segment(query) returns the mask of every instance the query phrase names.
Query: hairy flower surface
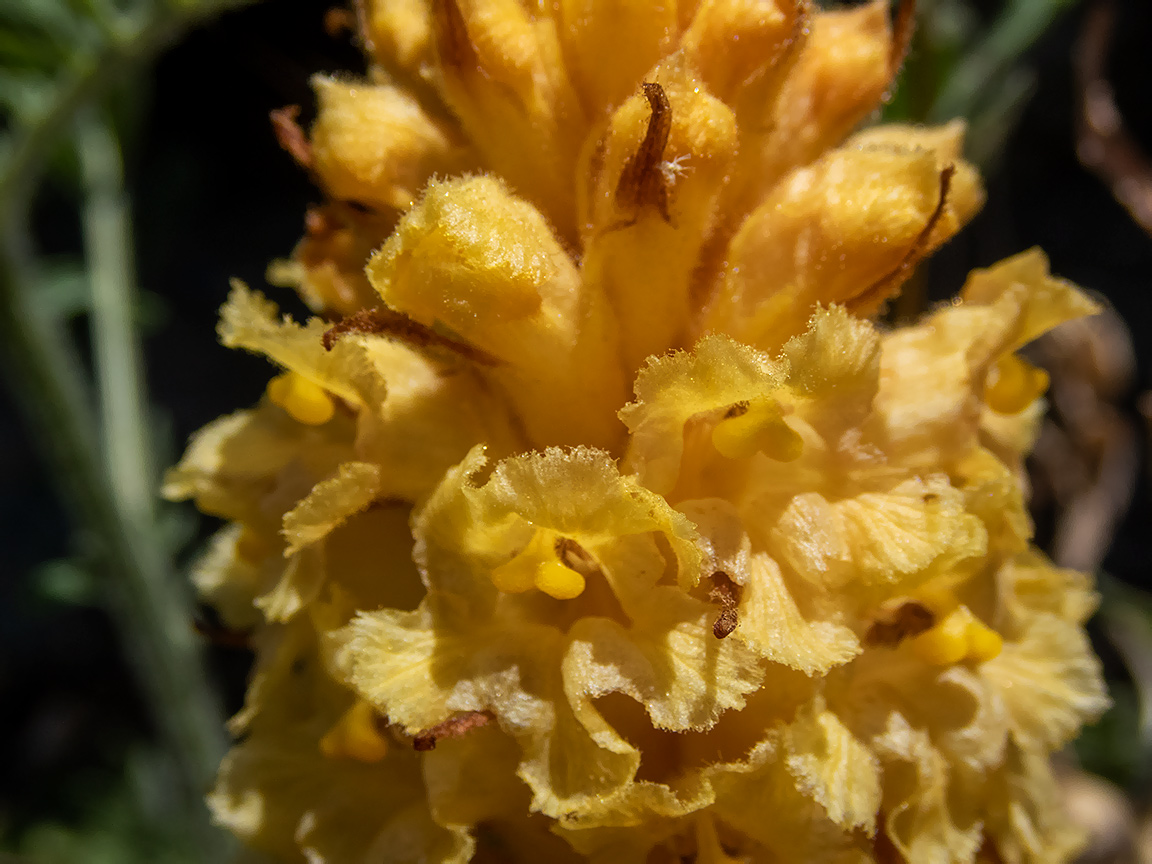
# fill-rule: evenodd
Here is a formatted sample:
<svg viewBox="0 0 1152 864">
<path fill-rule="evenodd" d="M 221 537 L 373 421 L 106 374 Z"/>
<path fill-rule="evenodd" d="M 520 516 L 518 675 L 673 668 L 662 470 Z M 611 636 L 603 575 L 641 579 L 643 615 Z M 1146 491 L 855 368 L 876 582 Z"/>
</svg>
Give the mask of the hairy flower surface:
<svg viewBox="0 0 1152 864">
<path fill-rule="evenodd" d="M 887 330 L 870 321 L 924 257 L 958 231 L 983 201 L 978 176 L 961 158 L 963 128 L 874 127 L 846 138 L 890 87 L 908 33 L 880 0 L 848 11 L 818 11 L 803 0 L 563 1 L 541 7 L 508 0 L 371 0 L 358 5 L 361 36 L 373 63 L 367 80 L 316 79 L 318 114 L 308 137 L 280 115 L 282 137 L 327 193 L 293 258 L 269 274 L 295 286 L 320 315 L 303 325 L 281 317 L 273 302 L 237 283 L 221 317 L 223 344 L 261 353 L 280 368 L 259 404 L 202 429 L 168 479 L 166 491 L 228 521 L 195 572 L 199 587 L 229 626 L 251 634 L 258 665 L 211 803 L 216 818 L 256 848 L 285 859 L 318 862 L 598 861 L 603 862 L 1057 862 L 1073 856 L 1079 840 L 1060 815 L 1047 758 L 1108 704 L 1083 627 L 1096 602 L 1087 577 L 1056 568 L 1031 546 L 1022 463 L 1036 436 L 1047 377 L 1016 352 L 1045 331 L 1097 308 L 1032 250 L 971 275 L 956 301 L 907 326 Z"/>
</svg>

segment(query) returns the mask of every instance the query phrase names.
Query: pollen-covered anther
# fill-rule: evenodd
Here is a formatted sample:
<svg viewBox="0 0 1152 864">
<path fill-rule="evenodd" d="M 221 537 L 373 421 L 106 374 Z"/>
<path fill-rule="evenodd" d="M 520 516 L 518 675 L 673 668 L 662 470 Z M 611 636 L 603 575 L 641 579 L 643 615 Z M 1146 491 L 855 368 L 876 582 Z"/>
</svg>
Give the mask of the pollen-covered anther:
<svg viewBox="0 0 1152 864">
<path fill-rule="evenodd" d="M 288 371 L 272 379 L 268 384 L 266 390 L 269 400 L 282 409 L 300 423 L 318 426 L 326 423 L 334 416 L 335 404 L 333 399 L 326 390 L 298 373 Z"/>
<path fill-rule="evenodd" d="M 1031 364 L 1015 353 L 1010 353 L 1000 358 L 989 371 L 984 390 L 984 399 L 989 408 L 1001 414 L 1015 414 L 1022 411 L 1046 392 L 1049 384 L 1048 372 Z"/>
<path fill-rule="evenodd" d="M 319 747 L 324 756 L 333 759 L 350 759 L 370 764 L 381 761 L 387 754 L 388 745 L 380 731 L 381 715 L 365 700 L 357 700 L 325 734 L 319 741 Z"/>
<path fill-rule="evenodd" d="M 717 423 L 712 432 L 712 443 L 716 450 L 726 458 L 739 459 L 750 457 L 757 452 L 761 452 L 773 459 L 783 462 L 789 462 L 799 458 L 803 451 L 803 442 L 800 436 L 786 421 L 780 405 L 775 400 L 766 399 L 738 404 L 729 409 L 725 417 Z"/>
<path fill-rule="evenodd" d="M 1003 646 L 1003 640 L 1001 636 L 978 619 L 964 606 L 960 606 L 934 626 L 909 641 L 914 651 L 922 660 L 934 665 L 951 665 L 962 662 L 983 663 L 998 656 Z"/>
<path fill-rule="evenodd" d="M 551 532 L 539 529 L 525 548 L 508 562 L 492 570 L 490 578 L 497 589 L 506 593 L 520 593 L 535 588 L 557 599 L 572 599 L 583 593 L 586 583 L 584 576 L 561 561 L 558 552 L 557 537 Z"/>
</svg>

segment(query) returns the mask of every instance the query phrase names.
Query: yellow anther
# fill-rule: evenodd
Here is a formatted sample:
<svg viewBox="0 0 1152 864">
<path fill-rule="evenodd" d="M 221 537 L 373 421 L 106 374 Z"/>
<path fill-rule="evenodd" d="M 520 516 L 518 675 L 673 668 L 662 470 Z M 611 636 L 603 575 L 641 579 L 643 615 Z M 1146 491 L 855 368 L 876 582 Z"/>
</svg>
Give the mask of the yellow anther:
<svg viewBox="0 0 1152 864">
<path fill-rule="evenodd" d="M 933 665 L 952 665 L 964 659 L 968 651 L 968 611 L 961 606 L 930 629 L 909 640 L 913 650 L 924 661 Z"/>
<path fill-rule="evenodd" d="M 284 410 L 298 422 L 308 425 L 321 425 L 328 422 L 334 414 L 335 406 L 333 399 L 324 389 L 310 380 L 294 372 L 288 371 L 272 379 L 267 386 L 266 392 L 271 402 Z"/>
<path fill-rule="evenodd" d="M 539 529 L 525 548 L 510 561 L 494 569 L 489 576 L 497 589 L 506 593 L 518 593 L 536 588 L 558 599 L 571 599 L 581 594 L 585 586 L 585 579 L 581 574 L 566 566 L 559 560 L 555 533 Z"/>
<path fill-rule="evenodd" d="M 974 618 L 969 627 L 968 636 L 969 647 L 966 658 L 973 663 L 982 663 L 994 659 L 999 655 L 1003 647 L 1003 639 L 1000 634 L 988 627 Z"/>
<path fill-rule="evenodd" d="M 1044 370 L 1032 365 L 1015 353 L 1002 356 L 989 371 L 984 390 L 984 398 L 986 403 L 992 410 L 1002 414 L 1015 414 L 1023 410 L 1047 390 L 1049 383 L 1049 376 Z"/>
<path fill-rule="evenodd" d="M 366 763 L 377 763 L 387 755 L 388 745 L 380 731 L 379 724 L 380 716 L 368 702 L 358 699 L 341 717 L 320 740 L 319 747 L 324 756 L 334 759 L 351 759 Z"/>
<path fill-rule="evenodd" d="M 1000 653 L 1003 643 L 1002 637 L 974 616 L 966 606 L 960 606 L 932 628 L 910 640 L 913 649 L 923 660 L 934 665 L 950 665 L 964 661 L 980 663 L 993 659 Z"/>
<path fill-rule="evenodd" d="M 563 600 L 575 598 L 583 592 L 586 584 L 584 576 L 557 561 L 550 561 L 541 564 L 537 570 L 535 578 L 535 587 L 554 598 Z"/>
<path fill-rule="evenodd" d="M 793 461 L 803 453 L 803 441 L 799 434 L 787 424 L 778 403 L 773 400 L 759 400 L 733 410 L 713 428 L 712 444 L 720 454 L 731 459 L 747 458 L 757 452 L 761 452 L 773 459 L 784 462 Z"/>
</svg>

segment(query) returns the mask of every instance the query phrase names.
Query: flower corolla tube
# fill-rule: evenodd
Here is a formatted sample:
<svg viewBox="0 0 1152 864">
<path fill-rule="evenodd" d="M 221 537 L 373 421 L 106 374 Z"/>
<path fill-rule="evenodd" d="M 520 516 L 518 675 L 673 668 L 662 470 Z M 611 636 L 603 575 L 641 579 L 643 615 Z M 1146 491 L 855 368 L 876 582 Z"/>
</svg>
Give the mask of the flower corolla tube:
<svg viewBox="0 0 1152 864">
<path fill-rule="evenodd" d="M 297 324 L 261 294 L 235 283 L 219 323 L 222 343 L 265 355 L 277 369 L 260 401 L 203 428 L 166 480 L 166 493 L 227 521 L 195 569 L 196 585 L 230 628 L 248 634 L 258 660 L 210 805 L 216 820 L 273 859 L 315 862 L 651 862 L 822 864 L 1068 861 L 1081 840 L 1061 814 L 1049 757 L 1108 706 L 1098 666 L 1082 627 L 1097 603 L 1088 576 L 1057 568 L 1032 546 L 1022 462 L 1037 436 L 1047 378 L 1018 352 L 1045 331 L 1098 308 L 1033 249 L 971 274 L 955 300 L 902 327 L 873 320 L 923 259 L 957 232 L 983 203 L 979 176 L 962 157 L 964 125 L 860 127 L 891 85 L 907 40 L 907 13 L 891 20 L 886 0 L 825 12 L 806 0 L 364 0 L 357 5 L 358 35 L 371 61 L 366 78 L 317 77 L 317 115 L 307 132 L 280 114 L 280 134 L 325 194 L 292 258 L 272 266 L 269 279 L 295 287 L 317 315 Z"/>
</svg>

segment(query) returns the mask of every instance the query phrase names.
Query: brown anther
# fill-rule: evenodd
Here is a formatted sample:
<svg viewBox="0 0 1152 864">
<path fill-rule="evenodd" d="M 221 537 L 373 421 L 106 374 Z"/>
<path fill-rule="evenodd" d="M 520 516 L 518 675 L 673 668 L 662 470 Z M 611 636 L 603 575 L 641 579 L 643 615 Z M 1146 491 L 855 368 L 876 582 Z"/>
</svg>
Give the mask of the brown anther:
<svg viewBox="0 0 1152 864">
<path fill-rule="evenodd" d="M 373 309 L 361 310 L 346 317 L 326 330 L 322 338 L 322 345 L 329 351 L 341 337 L 350 333 L 383 334 L 417 348 L 443 349 L 467 360 L 486 366 L 499 365 L 499 360 L 491 355 L 470 345 L 441 335 L 397 311 L 378 307 Z"/>
<path fill-rule="evenodd" d="M 558 557 L 565 566 L 585 576 L 598 572 L 598 566 L 592 555 L 573 539 L 566 537 L 558 537 L 555 542 L 555 550 Z"/>
<path fill-rule="evenodd" d="M 485 726 L 493 719 L 491 713 L 484 711 L 471 711 L 461 713 L 419 734 L 413 740 L 414 750 L 423 752 L 435 749 L 437 741 L 442 738 L 459 738 L 471 730 Z"/>
<path fill-rule="evenodd" d="M 302 168 L 311 169 L 313 160 L 312 147 L 298 121 L 301 108 L 297 105 L 290 105 L 270 112 L 270 117 L 275 135 L 280 146 L 289 153 Z"/>
<path fill-rule="evenodd" d="M 352 32 L 356 25 L 356 17 L 351 9 L 340 7 L 332 7 L 326 11 L 323 21 L 323 26 L 326 34 L 333 39 L 341 38 L 345 33 Z"/>
<path fill-rule="evenodd" d="M 927 247 L 932 233 L 945 211 L 952 179 L 955 173 L 955 166 L 950 164 L 941 169 L 939 180 L 939 197 L 936 205 L 925 224 L 896 267 L 846 303 L 849 311 L 872 306 L 887 297 L 906 279 L 910 272 L 925 256 L 930 251 Z"/>
<path fill-rule="evenodd" d="M 890 78 L 895 78 L 907 55 L 915 27 L 916 0 L 900 0 L 892 25 L 892 40 L 889 58 L 889 72 Z"/>
<path fill-rule="evenodd" d="M 713 626 L 713 634 L 718 639 L 723 639 L 729 635 L 735 630 L 738 623 L 737 612 L 741 591 L 740 586 L 733 582 L 727 574 L 721 571 L 717 571 L 711 575 L 710 580 L 712 584 L 709 594 L 709 601 L 718 604 L 721 608 L 720 614 Z"/>
<path fill-rule="evenodd" d="M 929 630 L 935 623 L 935 615 L 926 607 L 916 601 L 908 601 L 877 618 L 870 627 L 865 637 L 865 644 L 875 647 L 895 648 L 903 640 Z"/>
<path fill-rule="evenodd" d="M 439 57 L 442 65 L 462 70 L 466 68 L 479 69 L 479 60 L 475 46 L 468 32 L 466 22 L 456 0 L 434 0 L 434 9 Z"/>
<path fill-rule="evenodd" d="M 749 411 L 750 403 L 746 400 L 735 403 L 726 410 L 723 420 L 744 415 Z"/>
<path fill-rule="evenodd" d="M 198 635 L 206 639 L 214 646 L 240 650 L 247 650 L 251 648 L 250 636 L 249 632 L 230 629 L 218 623 L 205 620 L 201 618 L 195 618 L 192 623 L 193 629 Z"/>
<path fill-rule="evenodd" d="M 651 110 L 645 135 L 634 155 L 626 161 L 616 187 L 615 200 L 617 207 L 635 217 L 643 207 L 656 207 L 665 222 L 672 223 L 668 207 L 668 182 L 660 167 L 663 161 L 670 134 L 672 118 L 670 103 L 662 87 L 658 83 L 642 82 L 643 92 Z"/>
</svg>

